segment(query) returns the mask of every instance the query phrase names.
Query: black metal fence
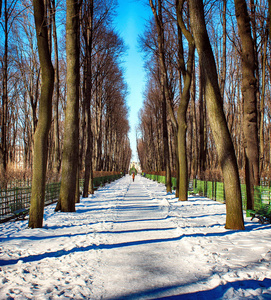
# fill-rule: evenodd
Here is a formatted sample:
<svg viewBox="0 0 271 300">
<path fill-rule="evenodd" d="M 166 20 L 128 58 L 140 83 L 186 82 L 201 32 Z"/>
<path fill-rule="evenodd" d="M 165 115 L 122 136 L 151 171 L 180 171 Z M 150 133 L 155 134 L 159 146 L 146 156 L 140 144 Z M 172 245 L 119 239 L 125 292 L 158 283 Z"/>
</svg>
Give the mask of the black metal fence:
<svg viewBox="0 0 271 300">
<path fill-rule="evenodd" d="M 29 211 L 30 207 L 31 191 L 31 186 L 27 185 L 24 187 L 16 187 L 5 189 L 0 190 L 0 224 L 11 219 L 15 217 L 14 212 L 22 210 Z M 50 183 L 46 185 L 45 196 L 45 205 L 48 205 L 57 202 L 59 197 L 61 182 L 57 182 L 55 183 Z M 94 184 L 96 188 L 108 182 L 114 181 L 122 176 L 121 174 L 116 174 L 112 175 L 104 176 L 94 178 Z M 84 183 L 84 180 L 80 180 L 80 187 L 81 191 Z"/>
</svg>

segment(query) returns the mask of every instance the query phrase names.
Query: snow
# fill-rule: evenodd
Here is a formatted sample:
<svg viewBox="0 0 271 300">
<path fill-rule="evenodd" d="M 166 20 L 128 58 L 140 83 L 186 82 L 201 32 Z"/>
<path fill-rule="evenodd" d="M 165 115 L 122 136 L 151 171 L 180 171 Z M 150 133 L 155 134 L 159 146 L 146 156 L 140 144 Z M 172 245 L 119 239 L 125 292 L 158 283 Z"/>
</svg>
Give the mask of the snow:
<svg viewBox="0 0 271 300">
<path fill-rule="evenodd" d="M 233 231 L 225 229 L 225 205 L 199 196 L 190 196 L 188 201 L 179 203 L 173 194 L 167 194 L 164 185 L 136 175 L 134 183 L 129 175 L 99 189 L 94 195 L 84 199 L 76 207 L 76 213 L 54 213 L 55 204 L 45 208 L 44 225 L 43 229 L 27 229 L 27 220 L 0 224 L 0 299 L 245 299 L 271 299 L 271 224 L 262 225 L 245 217 L 246 231 Z"/>
</svg>

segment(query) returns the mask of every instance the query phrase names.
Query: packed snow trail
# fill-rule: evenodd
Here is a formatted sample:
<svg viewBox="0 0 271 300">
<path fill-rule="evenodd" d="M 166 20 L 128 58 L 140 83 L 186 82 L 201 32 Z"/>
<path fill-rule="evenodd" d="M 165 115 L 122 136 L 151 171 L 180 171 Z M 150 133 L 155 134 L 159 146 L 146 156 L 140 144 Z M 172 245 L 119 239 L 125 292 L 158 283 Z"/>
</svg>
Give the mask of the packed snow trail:
<svg viewBox="0 0 271 300">
<path fill-rule="evenodd" d="M 124 296 L 139 296 L 144 293 L 155 294 L 158 287 L 158 292 L 161 292 L 161 288 L 166 288 L 180 278 L 182 269 L 176 268 L 176 258 L 180 258 L 179 264 L 183 262 L 180 254 L 182 249 L 178 249 L 179 234 L 176 226 L 168 215 L 168 207 L 161 206 L 158 201 L 154 200 L 150 195 L 144 184 L 147 180 L 137 177 L 136 181 L 129 184 L 127 192 L 119 201 L 117 205 L 112 212 L 113 221 L 109 232 L 107 232 L 106 250 L 101 251 L 100 263 L 97 267 L 98 273 L 95 273 L 94 280 L 103 282 L 102 298 L 113 298 L 117 291 L 117 299 Z"/>
<path fill-rule="evenodd" d="M 246 218 L 246 231 L 225 231 L 225 205 L 200 197 L 189 197 L 189 201 L 180 202 L 171 194 L 166 194 L 165 186 L 136 175 L 135 182 L 129 175 L 101 188 L 94 195 L 84 199 L 76 207 L 76 213 L 54 213 L 55 204 L 45 208 L 44 229 L 27 229 L 27 221 L 11 222 L 0 224 L 0 299 L 189 299 L 271 299 L 271 224 L 262 225 Z"/>
</svg>

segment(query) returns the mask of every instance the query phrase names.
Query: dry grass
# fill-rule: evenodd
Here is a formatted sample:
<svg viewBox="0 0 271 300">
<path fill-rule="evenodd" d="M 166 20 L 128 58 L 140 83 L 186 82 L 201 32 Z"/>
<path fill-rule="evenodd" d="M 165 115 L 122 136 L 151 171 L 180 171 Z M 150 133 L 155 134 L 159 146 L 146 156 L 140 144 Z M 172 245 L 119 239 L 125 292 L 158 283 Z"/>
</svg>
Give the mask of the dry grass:
<svg viewBox="0 0 271 300">
<path fill-rule="evenodd" d="M 1 172 L 0 177 L 0 187 L 3 188 L 16 186 L 24 183 L 25 182 L 29 182 L 31 181 L 32 173 L 30 169 L 26 169 L 18 168 L 11 164 L 9 164 L 7 168 L 6 172 Z"/>
</svg>

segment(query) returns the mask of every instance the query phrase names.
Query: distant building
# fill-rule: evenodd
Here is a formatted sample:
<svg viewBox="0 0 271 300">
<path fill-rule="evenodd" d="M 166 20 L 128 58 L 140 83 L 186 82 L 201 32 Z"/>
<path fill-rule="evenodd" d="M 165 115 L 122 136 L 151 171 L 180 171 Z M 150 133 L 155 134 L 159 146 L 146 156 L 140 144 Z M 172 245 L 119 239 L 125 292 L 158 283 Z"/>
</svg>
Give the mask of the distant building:
<svg viewBox="0 0 271 300">
<path fill-rule="evenodd" d="M 14 153 L 15 157 L 14 162 L 16 168 L 19 169 L 23 169 L 24 167 L 24 148 L 22 146 L 16 145 L 15 144 L 15 149 Z"/>
<path fill-rule="evenodd" d="M 133 162 L 130 163 L 130 169 L 134 167 L 137 171 L 139 173 L 141 173 L 142 172 L 140 163 L 138 162 L 133 161 Z"/>
</svg>

